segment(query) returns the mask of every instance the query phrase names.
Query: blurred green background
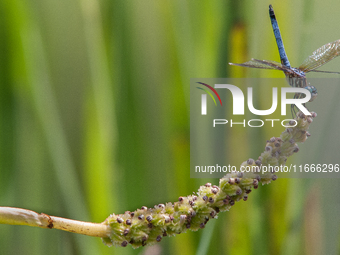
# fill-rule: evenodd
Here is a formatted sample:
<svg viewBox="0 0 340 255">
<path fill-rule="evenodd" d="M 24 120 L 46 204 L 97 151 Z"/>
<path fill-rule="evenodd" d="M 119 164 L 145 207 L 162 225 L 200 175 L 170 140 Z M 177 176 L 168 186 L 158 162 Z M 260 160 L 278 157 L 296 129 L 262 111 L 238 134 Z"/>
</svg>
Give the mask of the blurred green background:
<svg viewBox="0 0 340 255">
<path fill-rule="evenodd" d="M 231 1 L 195 1 L 175 0 L 169 1 L 73 0 L 1 0 L 0 8 L 0 205 L 25 208 L 52 215 L 87 221 L 102 222 L 110 214 L 177 200 L 178 196 L 191 194 L 208 181 L 218 184 L 218 180 L 191 179 L 189 172 L 189 78 L 208 77 L 283 77 L 283 73 L 228 67 L 227 62 L 239 63 L 252 58 L 279 60 L 276 46 L 268 15 L 268 4 L 273 4 L 291 65 L 297 66 L 314 50 L 324 44 L 340 38 L 338 30 L 340 4 L 337 0 L 313 1 Z M 18 226 L 0 225 L 0 254 L 340 254 L 339 240 L 340 183 L 337 179 L 329 180 L 280 179 L 253 192 L 247 202 L 238 202 L 230 212 L 222 213 L 203 230 L 166 238 L 156 246 L 136 249 L 104 246 L 100 239 L 52 230 Z M 332 144 L 339 142 L 339 114 L 332 112 L 331 121 L 311 130 L 312 139 L 320 140 L 320 147 L 310 152 L 308 142 L 300 146 L 299 157 L 303 161 L 318 154 L 327 144 L 321 139 L 325 133 L 332 134 Z M 240 163 L 250 157 L 257 158 L 269 137 L 264 132 L 252 140 L 248 140 L 246 148 L 231 152 L 226 156 L 239 158 Z M 317 99 L 326 101 L 333 100 L 328 109 L 321 110 L 325 116 L 340 104 L 335 96 L 331 99 Z M 327 64 L 327 70 L 340 70 L 340 58 Z M 230 132 L 230 144 L 238 143 Z M 340 155 L 336 145 L 332 156 Z M 340 95 L 338 88 L 333 95 Z"/>
</svg>

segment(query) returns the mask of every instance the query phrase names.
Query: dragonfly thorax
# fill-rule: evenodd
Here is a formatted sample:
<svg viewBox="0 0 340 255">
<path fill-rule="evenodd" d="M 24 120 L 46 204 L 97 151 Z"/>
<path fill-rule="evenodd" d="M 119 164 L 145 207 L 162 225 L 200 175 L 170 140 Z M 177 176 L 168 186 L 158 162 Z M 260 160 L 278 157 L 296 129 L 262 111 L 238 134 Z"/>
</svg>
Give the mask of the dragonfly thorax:
<svg viewBox="0 0 340 255">
<path fill-rule="evenodd" d="M 307 82 L 305 73 L 302 71 L 296 68 L 292 68 L 292 67 L 285 71 L 285 74 L 288 82 L 290 86 L 294 87 L 298 87 L 303 88 L 307 86 Z"/>
<path fill-rule="evenodd" d="M 297 68 L 290 68 L 291 72 L 292 71 L 289 75 L 291 77 L 295 77 L 302 78 L 306 77 L 305 72 L 304 72 Z"/>
</svg>

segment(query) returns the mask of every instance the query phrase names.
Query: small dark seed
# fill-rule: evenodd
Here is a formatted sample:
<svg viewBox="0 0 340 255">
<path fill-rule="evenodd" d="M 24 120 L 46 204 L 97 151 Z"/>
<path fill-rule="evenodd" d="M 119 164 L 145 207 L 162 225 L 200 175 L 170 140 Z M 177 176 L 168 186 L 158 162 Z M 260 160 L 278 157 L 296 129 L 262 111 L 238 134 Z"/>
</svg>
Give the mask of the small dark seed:
<svg viewBox="0 0 340 255">
<path fill-rule="evenodd" d="M 123 233 L 124 237 L 125 236 L 129 233 L 129 229 L 125 229 Z"/>
<path fill-rule="evenodd" d="M 305 118 L 305 116 L 301 111 L 299 115 L 299 116 L 301 119 Z"/>
<path fill-rule="evenodd" d="M 154 226 L 153 225 L 152 223 L 148 223 L 147 227 L 148 225 L 148 229 L 149 227 L 150 229 Z"/>
<path fill-rule="evenodd" d="M 235 201 L 233 200 L 232 201 L 231 199 L 230 204 L 232 207 L 235 203 Z"/>
<path fill-rule="evenodd" d="M 236 190 L 236 195 L 241 195 L 242 193 L 242 189 L 240 188 Z"/>
<path fill-rule="evenodd" d="M 139 215 L 138 218 L 139 220 L 143 220 L 144 219 L 144 215 Z"/>
<path fill-rule="evenodd" d="M 179 197 L 178 200 L 180 202 L 181 202 L 185 199 L 183 197 Z"/>
<path fill-rule="evenodd" d="M 275 175 L 273 175 L 272 178 L 273 181 L 277 180 L 278 177 Z"/>
<path fill-rule="evenodd" d="M 202 200 L 203 199 L 205 201 L 207 201 L 208 197 L 207 196 L 203 196 Z"/>
<path fill-rule="evenodd" d="M 230 203 L 229 202 L 229 200 L 227 199 L 223 199 L 223 203 L 226 204 Z"/>
<path fill-rule="evenodd" d="M 157 242 L 159 242 L 163 239 L 162 238 L 159 234 L 156 239 Z"/>
<path fill-rule="evenodd" d="M 205 226 L 205 224 L 203 223 L 202 224 L 201 222 L 200 227 L 202 230 Z"/>
<path fill-rule="evenodd" d="M 164 231 L 163 234 L 163 236 L 167 236 L 167 232 Z"/>
<path fill-rule="evenodd" d="M 146 206 L 142 206 L 141 209 L 143 210 L 147 210 L 147 207 Z"/>
<path fill-rule="evenodd" d="M 126 222 L 127 225 L 131 225 L 132 223 L 130 219 L 127 219 Z"/>
<path fill-rule="evenodd" d="M 146 220 L 149 222 L 153 221 L 152 220 L 152 216 L 150 215 L 146 217 Z"/>
<path fill-rule="evenodd" d="M 209 197 L 209 201 L 210 203 L 214 203 L 214 199 L 211 197 Z"/>
<path fill-rule="evenodd" d="M 247 201 L 248 197 L 246 194 L 243 198 L 244 201 Z"/>
<path fill-rule="evenodd" d="M 205 186 L 207 187 L 211 187 L 211 183 L 206 183 Z"/>
<path fill-rule="evenodd" d="M 128 243 L 127 241 L 123 241 L 121 244 L 122 247 L 126 247 Z"/>
<path fill-rule="evenodd" d="M 118 223 L 122 223 L 123 221 L 123 219 L 119 217 L 117 217 L 117 221 Z"/>
</svg>

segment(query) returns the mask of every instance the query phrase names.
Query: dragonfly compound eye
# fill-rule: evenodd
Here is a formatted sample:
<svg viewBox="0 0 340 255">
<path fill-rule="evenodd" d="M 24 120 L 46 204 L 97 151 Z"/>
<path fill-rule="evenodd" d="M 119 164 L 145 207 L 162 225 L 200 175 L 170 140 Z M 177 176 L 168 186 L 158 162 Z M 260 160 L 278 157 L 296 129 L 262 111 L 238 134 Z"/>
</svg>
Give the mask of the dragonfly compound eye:
<svg viewBox="0 0 340 255">
<path fill-rule="evenodd" d="M 305 89 L 307 89 L 311 94 L 311 99 L 308 101 L 311 102 L 317 97 L 317 89 L 313 86 L 306 86 Z"/>
</svg>

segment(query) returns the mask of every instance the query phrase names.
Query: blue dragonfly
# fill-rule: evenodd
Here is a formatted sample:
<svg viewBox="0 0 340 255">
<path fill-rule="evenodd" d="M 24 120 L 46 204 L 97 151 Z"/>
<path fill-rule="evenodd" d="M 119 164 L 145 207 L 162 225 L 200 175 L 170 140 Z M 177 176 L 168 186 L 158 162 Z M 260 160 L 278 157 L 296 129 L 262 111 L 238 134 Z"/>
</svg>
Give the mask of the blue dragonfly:
<svg viewBox="0 0 340 255">
<path fill-rule="evenodd" d="M 340 55 L 340 40 L 335 41 L 331 43 L 327 43 L 316 50 L 297 68 L 291 67 L 290 63 L 286 54 L 283 43 L 279 28 L 274 12 L 272 5 L 269 5 L 269 13 L 274 34 L 279 52 L 280 56 L 281 63 L 275 62 L 276 61 L 264 60 L 252 59 L 247 62 L 239 64 L 233 63 L 228 64 L 233 65 L 247 67 L 265 69 L 270 69 L 283 71 L 287 79 L 290 86 L 304 88 L 310 91 L 311 95 L 311 98 L 309 102 L 313 101 L 317 95 L 317 91 L 315 87 L 308 85 L 306 78 L 306 73 L 311 72 L 334 73 L 340 74 L 340 72 L 336 72 L 316 70 L 316 69 L 325 64 L 334 58 Z M 305 96 L 301 94 L 296 94 L 293 98 L 301 98 Z M 292 105 L 292 114 L 296 115 L 294 105 Z"/>
</svg>

